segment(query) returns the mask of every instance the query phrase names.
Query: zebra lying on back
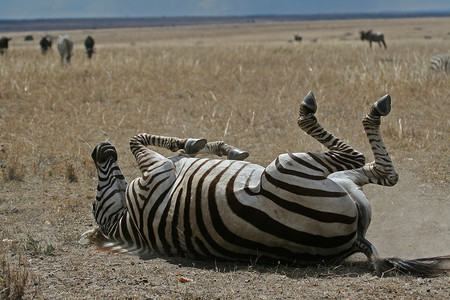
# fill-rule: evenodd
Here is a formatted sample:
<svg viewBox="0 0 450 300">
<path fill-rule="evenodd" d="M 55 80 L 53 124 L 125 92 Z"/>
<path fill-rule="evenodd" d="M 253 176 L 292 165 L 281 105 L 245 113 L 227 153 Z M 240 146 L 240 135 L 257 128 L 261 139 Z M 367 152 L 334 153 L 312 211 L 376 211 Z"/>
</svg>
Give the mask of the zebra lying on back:
<svg viewBox="0 0 450 300">
<path fill-rule="evenodd" d="M 72 51 L 73 49 L 73 43 L 69 35 L 63 35 L 65 36 L 60 36 L 58 42 L 57 47 L 61 57 L 61 62 L 63 63 L 70 64 L 70 60 L 73 55 Z"/>
<path fill-rule="evenodd" d="M 311 91 L 300 105 L 298 126 L 330 150 L 325 153 L 289 153 L 280 155 L 266 167 L 243 161 L 249 153 L 220 141 L 207 143 L 205 139 L 163 137 L 144 133 L 134 136 L 129 143 L 142 174 L 128 185 L 117 164 L 117 150 L 108 142 L 102 142 L 95 147 L 92 156 L 98 172 L 97 196 L 93 204 L 93 214 L 99 227 L 83 234 L 82 241 L 89 242 L 104 250 L 132 253 L 144 257 L 152 255 L 174 255 L 225 260 L 294 262 L 300 264 L 335 263 L 359 251 L 366 255 L 376 273 L 380 275 L 392 269 L 424 275 L 431 275 L 442 271 L 441 263 L 450 258 L 444 257 L 410 260 L 394 258 L 380 259 L 375 248 L 365 237 L 371 218 L 371 206 L 361 187 L 370 183 L 387 186 L 395 185 L 398 177 L 380 134 L 380 118 L 390 112 L 391 97 L 387 95 L 377 100 L 363 120 L 363 125 L 375 157 L 375 162 L 365 164 L 365 156 L 337 138 L 321 126 L 314 115 L 318 106 Z M 166 158 L 146 146 L 156 146 L 175 151 L 181 150 L 180 155 Z M 203 152 L 224 156 L 228 159 L 195 158 L 196 154 Z"/>
<path fill-rule="evenodd" d="M 433 56 L 430 61 L 431 69 L 438 72 L 444 72 L 450 74 L 450 54 L 440 54 Z"/>
<path fill-rule="evenodd" d="M 374 32 L 371 30 L 366 31 L 362 30 L 361 32 L 360 30 L 361 40 L 368 40 L 370 44 L 370 48 L 372 48 L 372 41 L 377 42 L 381 48 L 381 43 L 383 44 L 385 49 L 387 49 L 387 46 L 384 39 L 384 35 L 382 33 L 378 32 Z"/>
</svg>

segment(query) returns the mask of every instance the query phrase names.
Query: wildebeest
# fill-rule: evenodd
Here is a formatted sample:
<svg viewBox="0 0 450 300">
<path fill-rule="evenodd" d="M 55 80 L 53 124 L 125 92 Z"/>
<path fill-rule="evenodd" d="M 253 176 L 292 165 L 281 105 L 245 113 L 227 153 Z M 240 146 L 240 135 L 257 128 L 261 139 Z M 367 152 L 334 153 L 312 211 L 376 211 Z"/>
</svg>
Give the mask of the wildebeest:
<svg viewBox="0 0 450 300">
<path fill-rule="evenodd" d="M 65 36 L 60 36 L 58 42 L 58 50 L 61 56 L 61 62 L 65 62 L 66 64 L 70 64 L 70 60 L 72 55 L 73 45 L 73 43 L 69 35 L 63 35 Z"/>
<path fill-rule="evenodd" d="M 8 44 L 11 39 L 12 38 L 6 37 L 2 37 L 0 40 L 0 54 L 3 54 L 4 53 L 4 49 L 8 49 Z"/>
<path fill-rule="evenodd" d="M 92 56 L 94 52 L 94 46 L 95 42 L 93 38 L 91 36 L 87 36 L 84 42 L 84 43 L 89 60 Z"/>
<path fill-rule="evenodd" d="M 52 45 L 52 41 L 51 37 L 47 35 L 47 36 L 42 37 L 42 38 L 39 43 L 41 48 L 42 54 L 44 54 L 45 55 L 49 49 L 50 49 Z"/>
<path fill-rule="evenodd" d="M 368 40 L 370 44 L 370 47 L 372 47 L 372 42 L 377 42 L 381 48 L 381 43 L 383 44 L 385 49 L 387 49 L 387 46 L 384 39 L 384 35 L 382 33 L 378 32 L 373 32 L 372 29 L 367 31 L 362 30 L 360 31 L 361 39 L 362 40 Z"/>
<path fill-rule="evenodd" d="M 297 33 L 294 37 L 294 40 L 297 41 L 302 41 L 302 36 L 298 34 Z"/>
</svg>

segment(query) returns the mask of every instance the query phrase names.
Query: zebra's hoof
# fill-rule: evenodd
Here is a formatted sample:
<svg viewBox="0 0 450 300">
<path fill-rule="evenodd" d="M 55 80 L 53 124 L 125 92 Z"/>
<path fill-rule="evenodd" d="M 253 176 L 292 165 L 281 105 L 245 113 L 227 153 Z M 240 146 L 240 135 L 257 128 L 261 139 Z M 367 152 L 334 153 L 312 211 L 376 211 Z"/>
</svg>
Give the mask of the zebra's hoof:
<svg viewBox="0 0 450 300">
<path fill-rule="evenodd" d="M 241 150 L 237 148 L 234 149 L 228 152 L 227 157 L 227 159 L 232 160 L 245 160 L 249 155 L 249 153 L 245 151 Z"/>
<path fill-rule="evenodd" d="M 203 139 L 195 139 L 189 138 L 184 147 L 185 152 L 190 155 L 193 154 L 197 153 L 202 149 L 204 148 L 207 142 L 207 140 L 202 138 Z"/>
<path fill-rule="evenodd" d="M 95 163 L 100 163 L 98 164 L 105 163 L 111 156 L 115 162 L 116 160 L 117 162 L 117 152 L 115 148 L 111 143 L 107 142 L 100 142 L 94 149 L 91 155 Z"/>
<path fill-rule="evenodd" d="M 391 98 L 389 94 L 387 94 L 375 102 L 373 106 L 375 110 L 378 114 L 380 116 L 385 116 L 389 114 L 391 110 Z"/>
<path fill-rule="evenodd" d="M 300 115 L 304 115 L 313 114 L 317 111 L 317 104 L 313 93 L 310 91 L 307 95 L 302 102 L 300 106 Z"/>
</svg>

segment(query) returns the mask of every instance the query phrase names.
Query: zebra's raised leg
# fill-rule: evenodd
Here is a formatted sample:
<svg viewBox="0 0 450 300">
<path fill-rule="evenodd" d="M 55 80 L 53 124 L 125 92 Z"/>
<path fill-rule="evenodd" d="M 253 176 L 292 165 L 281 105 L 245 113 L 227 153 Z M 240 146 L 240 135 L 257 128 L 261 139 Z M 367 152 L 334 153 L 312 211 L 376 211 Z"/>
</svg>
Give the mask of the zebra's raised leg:
<svg viewBox="0 0 450 300">
<path fill-rule="evenodd" d="M 144 141 L 147 146 L 154 146 L 164 148 L 174 152 L 181 150 L 184 150 L 184 153 L 191 155 L 191 154 L 195 154 L 205 147 L 206 143 L 207 143 L 206 139 L 200 138 L 201 139 L 187 138 L 182 139 L 175 137 L 170 137 L 147 134 L 148 133 L 141 133 L 140 136 L 144 137 Z"/>
<path fill-rule="evenodd" d="M 395 170 L 393 163 L 386 149 L 380 132 L 381 116 L 385 116 L 388 115 L 391 109 L 391 98 L 389 95 L 385 95 L 373 104 L 368 114 L 363 118 L 362 123 L 371 147 L 375 159 L 374 161 L 363 166 L 361 169 L 357 170 L 359 176 L 354 179 L 355 183 L 361 186 L 365 184 L 372 183 L 385 186 L 392 186 L 396 184 L 399 177 Z"/>
<path fill-rule="evenodd" d="M 236 147 L 227 144 L 222 141 L 217 141 L 213 142 L 208 142 L 203 149 L 200 150 L 199 153 L 209 153 L 214 154 L 220 157 L 223 156 L 227 156 L 227 159 L 232 160 L 245 160 L 249 155 L 249 153 Z"/>
<path fill-rule="evenodd" d="M 363 154 L 357 151 L 330 133 L 319 124 L 316 117 L 314 115 L 317 109 L 317 104 L 314 96 L 312 92 L 309 92 L 300 105 L 298 123 L 300 128 L 330 150 L 329 152 L 321 154 L 311 153 L 309 151 L 308 155 L 312 157 L 314 161 L 320 165 L 325 175 L 327 175 L 339 171 L 355 169 L 363 166 L 365 162 L 365 158 Z"/>
</svg>

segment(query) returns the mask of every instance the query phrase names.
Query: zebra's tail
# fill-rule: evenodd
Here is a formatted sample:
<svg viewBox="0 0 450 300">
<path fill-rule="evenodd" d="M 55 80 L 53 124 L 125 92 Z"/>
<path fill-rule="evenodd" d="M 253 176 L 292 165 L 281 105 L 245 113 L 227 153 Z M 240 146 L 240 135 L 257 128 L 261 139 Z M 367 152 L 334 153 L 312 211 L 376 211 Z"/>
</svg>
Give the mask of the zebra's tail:
<svg viewBox="0 0 450 300">
<path fill-rule="evenodd" d="M 355 251 L 364 253 L 367 257 L 370 263 L 370 267 L 377 275 L 381 277 L 392 274 L 408 274 L 416 276 L 433 277 L 444 273 L 450 271 L 450 255 L 426 258 L 413 259 L 395 258 L 380 258 L 374 246 L 366 239 L 361 234 L 354 243 Z"/>
<path fill-rule="evenodd" d="M 446 272 L 450 271 L 450 255 L 445 255 L 447 256 L 442 256 L 426 258 L 415 259 L 391 258 L 386 258 L 384 259 L 378 258 L 372 261 L 372 265 L 376 274 L 381 277 L 382 277 L 391 273 L 398 273 L 414 275 L 418 276 L 431 277 L 437 276 Z"/>
</svg>

